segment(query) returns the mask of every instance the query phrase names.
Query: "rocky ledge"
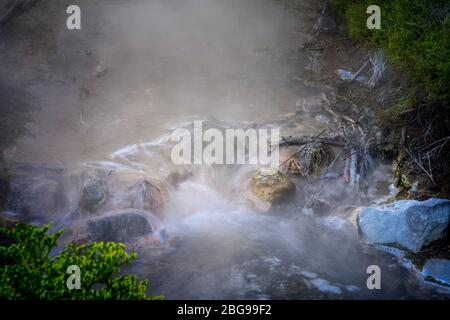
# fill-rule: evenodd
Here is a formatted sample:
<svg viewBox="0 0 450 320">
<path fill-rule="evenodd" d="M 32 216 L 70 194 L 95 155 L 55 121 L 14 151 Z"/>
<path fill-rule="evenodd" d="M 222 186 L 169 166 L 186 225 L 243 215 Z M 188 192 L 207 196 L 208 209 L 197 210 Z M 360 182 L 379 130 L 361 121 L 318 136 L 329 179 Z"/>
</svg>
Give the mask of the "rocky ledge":
<svg viewBox="0 0 450 320">
<path fill-rule="evenodd" d="M 439 251 L 448 252 L 448 241 L 450 214 L 450 200 L 432 198 L 426 201 L 406 200 L 402 200 L 383 205 L 376 205 L 366 208 L 360 209 L 357 215 L 357 223 L 360 234 L 363 240 L 371 244 L 392 246 L 403 249 L 407 251 L 407 256 L 415 260 L 418 256 L 419 260 L 426 256 L 421 274 L 425 280 L 429 280 L 443 285 L 450 286 L 450 260 L 446 259 L 437 259 L 424 253 L 437 246 L 442 247 Z M 444 254 L 445 258 L 449 254 Z"/>
<path fill-rule="evenodd" d="M 419 252 L 434 241 L 444 238 L 447 234 L 450 217 L 450 201 L 442 199 L 437 199 L 433 198 L 425 201 L 407 200 L 402 200 L 383 205 L 375 205 L 364 209 L 360 211 L 357 218 L 359 230 L 363 239 L 369 243 L 400 246 L 414 253 Z"/>
</svg>

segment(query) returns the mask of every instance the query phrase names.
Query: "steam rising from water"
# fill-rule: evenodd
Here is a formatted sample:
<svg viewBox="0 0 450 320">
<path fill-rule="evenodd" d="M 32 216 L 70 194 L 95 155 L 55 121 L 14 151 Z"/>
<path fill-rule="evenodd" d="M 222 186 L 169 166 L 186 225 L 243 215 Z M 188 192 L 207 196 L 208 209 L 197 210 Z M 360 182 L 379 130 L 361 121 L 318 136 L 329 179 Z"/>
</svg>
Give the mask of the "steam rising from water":
<svg viewBox="0 0 450 320">
<path fill-rule="evenodd" d="M 83 27 L 81 31 L 70 31 L 58 23 L 65 11 L 50 10 L 45 22 L 37 13 L 32 18 L 41 22 L 42 27 L 53 29 L 51 35 L 42 31 L 43 42 L 37 45 L 55 47 L 55 55 L 36 55 L 34 63 L 44 66 L 36 76 L 46 80 L 27 83 L 28 90 L 36 96 L 44 107 L 34 116 L 33 137 L 20 140 L 19 159 L 57 163 L 97 160 L 118 147 L 152 140 L 165 132 L 164 127 L 175 119 L 188 118 L 192 119 L 213 118 L 228 120 L 268 121 L 282 114 L 296 110 L 295 101 L 304 94 L 313 94 L 316 89 L 307 88 L 292 81 L 293 76 L 303 76 L 307 59 L 297 52 L 299 58 L 291 59 L 288 53 L 295 50 L 305 38 L 296 19 L 280 5 L 270 0 L 237 1 L 201 0 L 174 1 L 151 0 L 83 1 L 79 3 L 82 10 Z M 14 67 L 17 76 L 31 73 L 29 64 L 19 64 Z M 27 44 L 10 37 L 11 50 L 16 47 L 19 54 Z"/>
</svg>

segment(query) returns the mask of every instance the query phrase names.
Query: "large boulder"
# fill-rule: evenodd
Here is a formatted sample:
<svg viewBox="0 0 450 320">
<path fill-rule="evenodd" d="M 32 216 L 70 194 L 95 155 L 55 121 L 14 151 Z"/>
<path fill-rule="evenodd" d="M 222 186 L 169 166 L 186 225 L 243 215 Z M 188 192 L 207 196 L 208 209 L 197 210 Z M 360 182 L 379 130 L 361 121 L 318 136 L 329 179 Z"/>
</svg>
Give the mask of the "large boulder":
<svg viewBox="0 0 450 320">
<path fill-rule="evenodd" d="M 294 183 L 277 169 L 273 168 L 260 168 L 251 179 L 250 187 L 253 194 L 262 201 L 268 203 L 270 206 L 283 203 L 291 199 L 295 193 L 296 188 Z"/>
<path fill-rule="evenodd" d="M 139 209 L 149 211 L 159 214 L 167 201 L 168 193 L 168 187 L 166 183 L 156 178 L 144 175 L 140 172 L 128 171 L 119 171 L 112 174 L 108 177 L 108 183 L 109 195 L 108 200 L 105 206 L 108 210 L 114 210 L 130 208 Z"/>
<path fill-rule="evenodd" d="M 45 177 L 31 177 L 18 175 L 10 178 L 9 188 L 7 196 L 6 209 L 26 215 L 34 215 L 38 216 L 50 214 L 60 211 L 64 201 L 64 196 L 59 182 Z"/>
<path fill-rule="evenodd" d="M 445 285 L 450 286 L 450 260 L 440 259 L 431 259 L 427 260 L 421 272 L 424 277 L 440 283 Z"/>
<path fill-rule="evenodd" d="M 109 213 L 107 215 L 89 220 L 87 224 L 87 232 L 91 241 L 108 241 L 121 242 L 129 240 L 133 238 L 150 234 L 153 230 L 151 223 L 149 221 L 150 213 L 142 210 L 131 209 L 121 210 Z"/>
<path fill-rule="evenodd" d="M 384 205 L 375 205 L 364 209 L 359 212 L 357 219 L 360 232 L 365 241 L 372 243 L 391 245 L 398 245 L 411 251 L 416 253 L 432 242 L 444 238 L 448 229 L 450 214 L 450 201 L 442 199 L 430 199 L 426 201 L 402 200 Z"/>
<path fill-rule="evenodd" d="M 92 179 L 87 181 L 83 187 L 82 191 L 81 196 L 79 207 L 82 212 L 94 213 L 105 204 L 108 196 L 108 188 L 105 182 L 101 179 Z"/>
</svg>

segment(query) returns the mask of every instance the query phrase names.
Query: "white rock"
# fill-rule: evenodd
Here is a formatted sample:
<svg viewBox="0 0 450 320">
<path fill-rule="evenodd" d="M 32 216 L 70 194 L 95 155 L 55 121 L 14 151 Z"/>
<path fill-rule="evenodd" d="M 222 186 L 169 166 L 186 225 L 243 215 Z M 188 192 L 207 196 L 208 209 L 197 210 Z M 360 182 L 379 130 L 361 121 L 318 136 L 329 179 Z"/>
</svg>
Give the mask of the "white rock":
<svg viewBox="0 0 450 320">
<path fill-rule="evenodd" d="M 358 223 L 359 229 L 364 240 L 371 243 L 383 244 L 390 245 L 395 244 L 408 249 L 413 252 L 418 252 L 433 241 L 443 238 L 447 232 L 450 216 L 450 201 L 442 199 L 430 199 L 426 201 L 406 200 L 397 201 L 386 205 L 376 205 L 363 209 L 358 215 Z"/>
</svg>

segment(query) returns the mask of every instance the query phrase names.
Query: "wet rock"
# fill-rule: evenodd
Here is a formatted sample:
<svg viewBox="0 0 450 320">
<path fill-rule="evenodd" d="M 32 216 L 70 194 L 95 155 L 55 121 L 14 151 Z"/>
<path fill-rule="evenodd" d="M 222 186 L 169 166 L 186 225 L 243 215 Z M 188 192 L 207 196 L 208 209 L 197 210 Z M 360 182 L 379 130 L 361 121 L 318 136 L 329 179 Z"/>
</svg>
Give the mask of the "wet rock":
<svg viewBox="0 0 450 320">
<path fill-rule="evenodd" d="M 158 179 L 145 175 L 140 172 L 126 171 L 119 171 L 111 175 L 108 180 L 109 198 L 106 207 L 111 210 L 131 208 L 151 211 L 157 213 L 161 211 L 167 201 L 168 193 L 168 186 L 163 182 Z"/>
<path fill-rule="evenodd" d="M 0 227 L 8 228 L 12 227 L 18 223 L 23 223 L 23 220 L 22 220 L 17 217 L 5 214 L 6 213 L 0 213 Z"/>
<path fill-rule="evenodd" d="M 94 213 L 105 204 L 108 196 L 108 188 L 106 184 L 103 180 L 99 179 L 93 179 L 87 181 L 83 188 L 79 206 L 81 211 L 85 212 Z"/>
<path fill-rule="evenodd" d="M 61 205 L 64 198 L 61 192 L 60 184 L 56 181 L 50 179 L 38 177 L 15 176 L 10 178 L 10 183 L 7 202 L 6 206 L 7 210 L 16 212 L 27 215 L 39 215 L 54 214 Z"/>
<path fill-rule="evenodd" d="M 261 200 L 271 205 L 278 204 L 285 202 L 291 199 L 295 193 L 295 184 L 278 170 L 273 168 L 260 168 L 255 174 L 252 178 L 250 184 L 251 191 L 255 195 Z"/>
<path fill-rule="evenodd" d="M 143 210 L 130 209 L 126 210 L 121 210 L 109 213 L 102 217 L 91 219 L 87 224 L 87 232 L 89 235 L 89 239 L 93 241 L 110 241 L 121 242 L 129 240 L 133 238 L 145 235 L 151 233 L 153 229 L 148 219 L 151 214 Z"/>
<path fill-rule="evenodd" d="M 72 230 L 69 229 L 69 230 L 64 233 L 66 234 L 70 234 L 70 231 L 72 231 L 71 240 L 75 245 L 85 245 L 89 243 L 91 235 L 90 234 L 86 225 L 75 225 Z"/>
<path fill-rule="evenodd" d="M 440 283 L 445 285 L 450 286 L 450 260 L 440 259 L 431 259 L 426 261 L 421 273 L 424 277 Z"/>
<path fill-rule="evenodd" d="M 247 189 L 248 190 L 239 190 L 238 195 L 238 200 L 241 204 L 259 212 L 266 212 L 270 211 L 271 207 L 270 203 L 262 200 L 255 195 L 252 191 Z"/>
<path fill-rule="evenodd" d="M 364 240 L 373 243 L 391 245 L 398 245 L 416 253 L 435 240 L 442 239 L 447 234 L 450 216 L 450 201 L 442 199 L 430 199 L 426 201 L 404 200 L 397 201 L 386 205 L 375 205 L 364 209 L 359 212 L 357 217 L 359 229 Z"/>
<path fill-rule="evenodd" d="M 306 201 L 306 207 L 312 209 L 315 214 L 324 215 L 328 214 L 331 210 L 331 207 L 326 200 L 321 197 L 320 194 L 312 194 Z"/>
</svg>

